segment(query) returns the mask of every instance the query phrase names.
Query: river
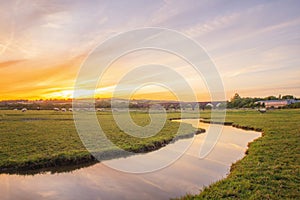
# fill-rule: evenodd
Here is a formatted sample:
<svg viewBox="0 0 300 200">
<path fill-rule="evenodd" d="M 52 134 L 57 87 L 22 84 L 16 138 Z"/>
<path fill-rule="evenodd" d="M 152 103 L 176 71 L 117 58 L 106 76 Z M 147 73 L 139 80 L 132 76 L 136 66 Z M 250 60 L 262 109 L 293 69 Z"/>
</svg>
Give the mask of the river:
<svg viewBox="0 0 300 200">
<path fill-rule="evenodd" d="M 201 188 L 226 177 L 229 172 L 231 164 L 242 158 L 245 154 L 248 143 L 261 136 L 261 133 L 253 131 L 247 131 L 224 125 L 222 133 L 216 145 L 210 154 L 203 159 L 199 159 L 199 148 L 203 142 L 206 133 L 195 136 L 191 146 L 177 161 L 167 167 L 153 172 L 136 174 L 119 171 L 107 166 L 135 161 L 138 157 L 143 157 L 145 161 L 156 153 L 161 153 L 163 160 L 164 153 L 163 148 L 169 148 L 173 151 L 177 151 L 175 147 L 188 141 L 190 139 L 183 139 L 154 152 L 123 158 L 107 161 L 73 171 L 53 174 L 47 173 L 32 175 L 16 175 L 0 174 L 0 191 L 2 200 L 15 199 L 101 199 L 166 199 L 183 196 L 187 193 L 194 194 L 198 194 Z M 198 123 L 198 119 L 186 119 L 182 122 L 189 123 L 194 125 Z M 200 123 L 200 127 L 207 129 L 209 124 Z"/>
</svg>

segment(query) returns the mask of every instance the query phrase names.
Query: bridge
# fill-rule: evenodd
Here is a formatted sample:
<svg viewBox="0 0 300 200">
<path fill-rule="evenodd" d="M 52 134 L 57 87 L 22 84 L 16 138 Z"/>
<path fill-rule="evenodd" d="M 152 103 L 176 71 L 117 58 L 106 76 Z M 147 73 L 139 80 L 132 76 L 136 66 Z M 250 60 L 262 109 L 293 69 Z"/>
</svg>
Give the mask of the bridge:
<svg viewBox="0 0 300 200">
<path fill-rule="evenodd" d="M 199 109 L 203 109 L 207 106 L 212 106 L 210 107 L 214 109 L 217 108 L 222 104 L 226 104 L 228 102 L 224 101 L 207 101 L 205 102 L 169 102 L 151 103 L 153 102 L 145 103 L 138 103 L 138 107 L 143 108 L 148 108 L 152 106 L 160 106 L 167 110 L 173 109 L 177 110 L 182 108 L 184 110 L 188 108 L 191 108 L 193 111 L 198 105 Z"/>
</svg>

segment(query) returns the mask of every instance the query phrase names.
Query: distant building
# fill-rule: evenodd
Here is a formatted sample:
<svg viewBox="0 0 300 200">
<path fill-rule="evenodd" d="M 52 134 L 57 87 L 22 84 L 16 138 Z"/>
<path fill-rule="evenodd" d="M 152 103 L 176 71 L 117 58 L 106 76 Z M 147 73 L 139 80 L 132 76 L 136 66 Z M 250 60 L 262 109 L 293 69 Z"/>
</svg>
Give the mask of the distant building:
<svg viewBox="0 0 300 200">
<path fill-rule="evenodd" d="M 277 108 L 285 106 L 298 102 L 300 102 L 300 100 L 290 99 L 286 99 L 282 100 L 271 100 L 259 101 L 255 103 L 260 103 L 261 105 L 264 104 L 266 108 L 272 108 L 270 107 Z"/>
<path fill-rule="evenodd" d="M 272 107 L 276 108 L 281 107 L 288 105 L 289 105 L 289 104 L 288 100 L 267 100 L 269 101 L 265 101 L 265 107 L 268 108 Z"/>
</svg>

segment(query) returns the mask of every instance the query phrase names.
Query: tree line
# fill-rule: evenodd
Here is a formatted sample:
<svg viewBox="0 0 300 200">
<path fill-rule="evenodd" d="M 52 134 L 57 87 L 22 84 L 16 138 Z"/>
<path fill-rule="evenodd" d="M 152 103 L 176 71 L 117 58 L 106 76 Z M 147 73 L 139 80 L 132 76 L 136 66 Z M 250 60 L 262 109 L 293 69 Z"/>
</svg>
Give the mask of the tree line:
<svg viewBox="0 0 300 200">
<path fill-rule="evenodd" d="M 262 98 L 258 97 L 241 97 L 238 93 L 234 93 L 236 94 L 227 102 L 227 108 L 248 108 L 265 107 L 264 103 L 256 103 L 260 101 L 273 100 L 284 100 L 293 99 L 298 100 L 297 98 L 292 95 L 285 95 L 283 96 L 279 95 L 279 97 L 274 96 L 270 96 Z M 292 104 L 282 107 L 285 108 L 300 108 L 300 104 L 299 102 L 297 103 Z"/>
<path fill-rule="evenodd" d="M 291 99 L 300 100 L 298 99 L 292 95 L 285 95 L 283 96 L 279 95 L 279 97 L 272 96 L 264 97 L 265 98 L 257 97 L 242 97 L 237 93 L 228 101 L 218 106 L 219 109 L 232 108 L 252 108 L 265 107 L 264 103 L 258 103 L 259 101 L 272 100 L 284 100 Z M 71 102 L 62 103 L 58 103 L 47 101 L 46 102 L 38 103 L 34 103 L 36 102 L 30 103 L 26 102 L 26 104 L 22 103 L 14 102 L 0 102 L 0 109 L 5 110 L 11 110 L 16 109 L 21 110 L 22 108 L 26 108 L 30 110 L 52 110 L 55 108 L 64 108 L 68 109 L 73 107 Z M 111 101 L 109 100 L 102 100 L 100 101 L 96 101 L 95 106 L 97 108 L 111 108 Z M 300 108 L 300 102 L 299 102 L 284 106 L 283 108 Z M 137 108 L 137 109 L 141 108 L 141 104 L 134 104 L 130 103 L 129 106 L 131 108 Z M 203 109 L 211 109 L 211 106 L 207 106 Z"/>
</svg>

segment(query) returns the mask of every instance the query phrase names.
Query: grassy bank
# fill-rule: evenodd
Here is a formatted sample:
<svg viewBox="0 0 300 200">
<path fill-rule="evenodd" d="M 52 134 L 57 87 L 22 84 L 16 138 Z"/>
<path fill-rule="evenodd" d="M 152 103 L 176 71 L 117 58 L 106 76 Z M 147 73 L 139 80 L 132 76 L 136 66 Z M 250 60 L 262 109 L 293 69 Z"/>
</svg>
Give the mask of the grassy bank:
<svg viewBox="0 0 300 200">
<path fill-rule="evenodd" d="M 226 198 L 249 199 L 300 199 L 300 182 L 300 110 L 275 110 L 262 114 L 252 110 L 228 110 L 226 120 L 228 122 L 233 122 L 233 126 L 253 130 L 263 130 L 263 136 L 251 144 L 247 152 L 247 156 L 232 166 L 231 172 L 228 177 L 204 189 L 199 195 L 182 197 L 185 199 L 217 199 Z M 74 125 L 72 113 L 66 113 L 50 111 L 30 111 L 23 113 L 19 111 L 0 111 L 0 172 L 23 173 L 25 169 L 37 169 L 53 167 L 57 166 L 86 164 L 94 162 L 93 158 L 86 150 L 78 136 Z M 129 151 L 136 152 L 150 151 L 159 148 L 169 142 L 177 131 L 178 123 L 167 121 L 163 129 L 155 136 L 144 139 L 139 139 L 129 136 L 117 128 L 110 113 L 98 113 L 98 119 L 108 138 L 120 147 Z M 151 121 L 146 113 L 135 112 L 131 115 L 135 122 L 143 127 Z M 195 130 L 189 125 L 185 125 L 183 135 Z M 205 121 L 209 121 L 210 113 L 206 111 L 201 113 L 201 117 L 205 118 Z M 170 113 L 167 118 L 176 118 L 180 117 L 178 113 Z"/>
<path fill-rule="evenodd" d="M 226 120 L 234 122 L 234 126 L 240 127 L 246 129 L 263 129 L 263 136 L 252 143 L 246 153 L 246 157 L 234 164 L 231 168 L 231 172 L 227 178 L 216 183 L 206 188 L 198 195 L 194 196 L 188 195 L 181 199 L 222 199 L 220 198 L 235 199 L 300 199 L 300 135 L 300 109 L 293 110 L 277 110 L 269 111 L 265 114 L 261 114 L 256 111 L 228 111 Z M 209 117 L 208 113 L 203 113 L 201 117 Z"/>
<path fill-rule="evenodd" d="M 68 112 L 42 111 L 28 111 L 23 113 L 20 111 L 0 111 L 0 139 L 1 143 L 0 150 L 0 172 L 21 173 L 25 170 L 32 170 L 53 167 L 72 165 L 79 165 L 83 163 L 95 163 L 94 159 L 85 148 L 80 139 L 76 131 L 72 113 Z M 130 152 L 148 152 L 160 148 L 168 143 L 174 138 L 180 123 L 172 122 L 167 120 L 164 126 L 160 132 L 154 136 L 142 139 L 130 136 L 121 131 L 114 122 L 113 117 L 110 112 L 102 112 L 97 114 L 98 118 L 102 128 L 110 140 L 119 147 Z M 147 113 L 137 112 L 132 112 L 132 119 L 140 126 L 145 126 L 150 123 L 150 119 Z M 185 137 L 197 130 L 190 125 L 183 123 L 183 130 L 180 134 L 181 137 Z M 178 113 L 168 114 L 168 118 L 179 117 Z M 113 157 L 115 156 L 107 152 Z"/>
</svg>

